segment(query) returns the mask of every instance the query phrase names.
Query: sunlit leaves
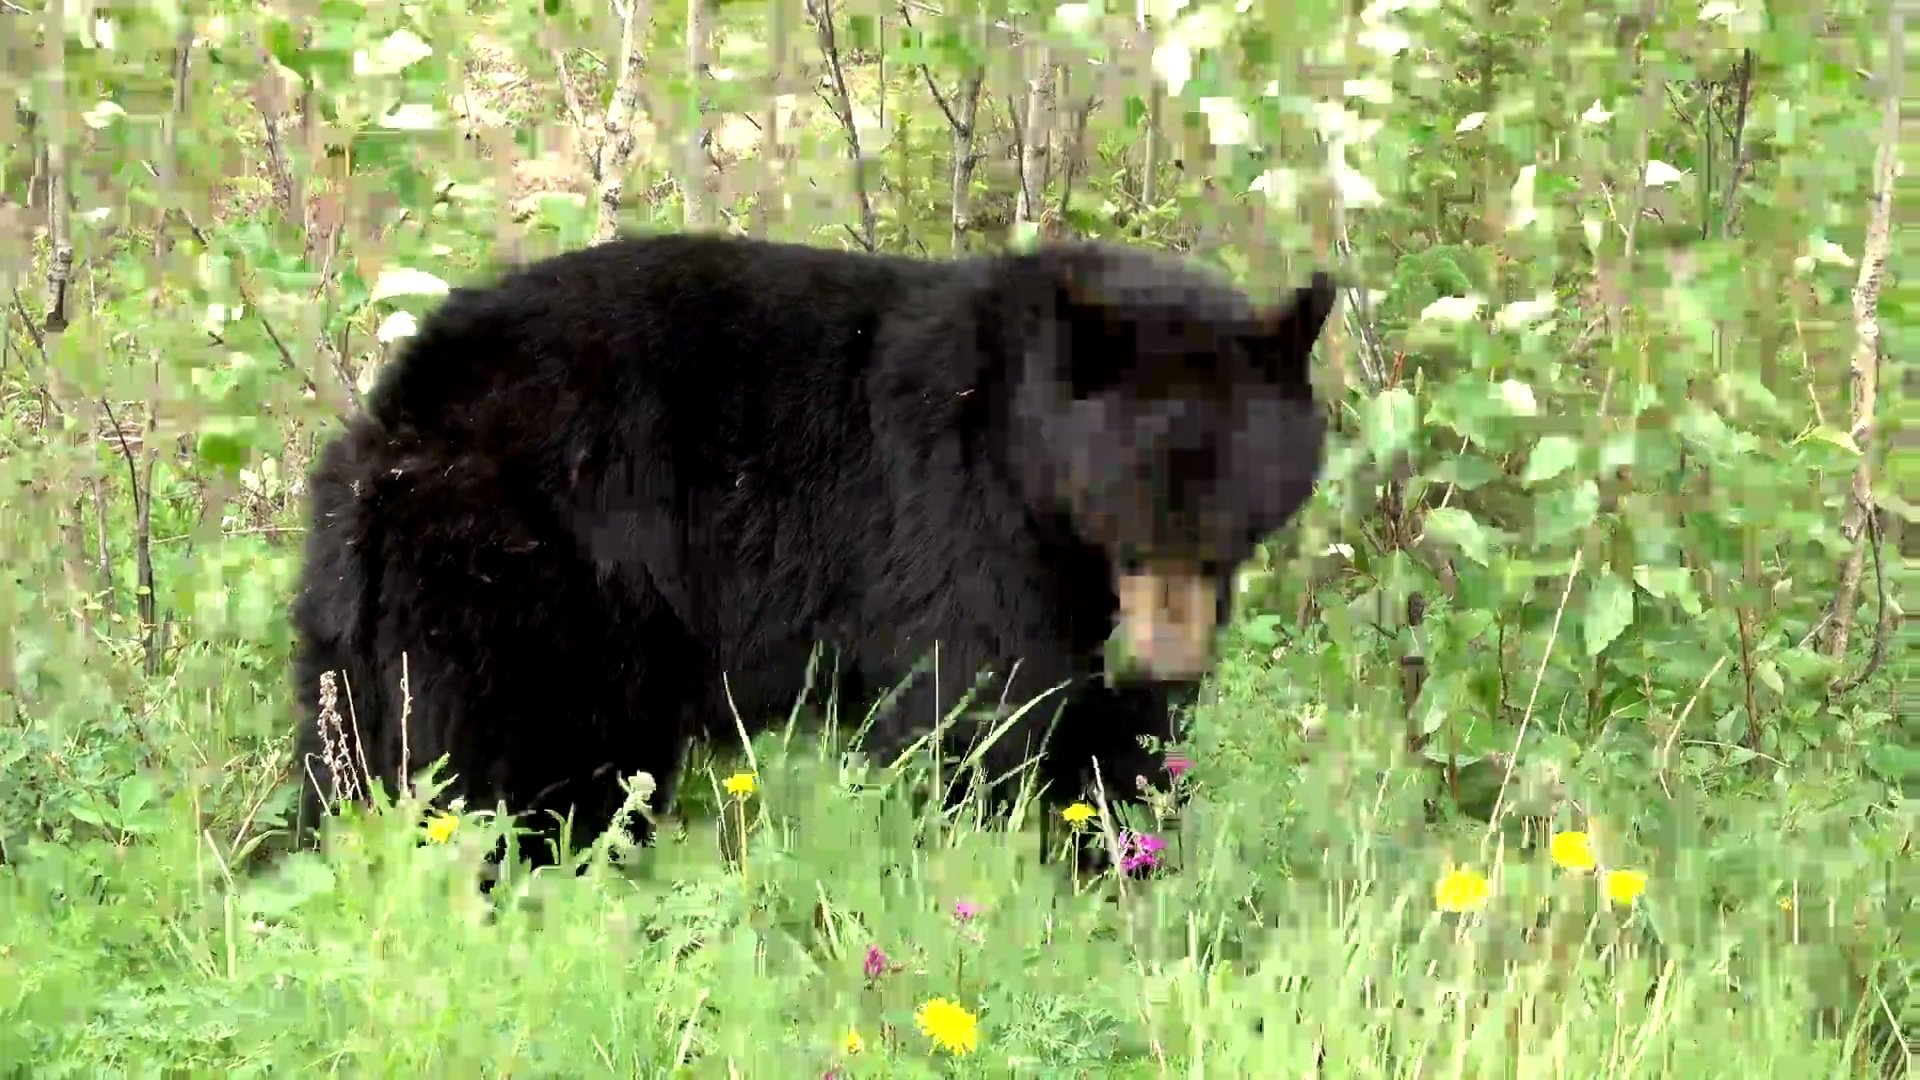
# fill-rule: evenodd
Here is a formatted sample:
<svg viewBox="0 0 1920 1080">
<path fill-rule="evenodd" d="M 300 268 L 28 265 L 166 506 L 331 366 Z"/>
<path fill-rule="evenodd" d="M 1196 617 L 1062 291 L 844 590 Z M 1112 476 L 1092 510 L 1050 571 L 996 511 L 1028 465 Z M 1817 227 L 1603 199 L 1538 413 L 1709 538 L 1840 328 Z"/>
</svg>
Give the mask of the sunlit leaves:
<svg viewBox="0 0 1920 1080">
<path fill-rule="evenodd" d="M 433 49 L 416 33 L 404 27 L 388 35 L 376 48 L 356 50 L 353 62 L 353 73 L 358 76 L 395 74 L 433 54 Z"/>
<path fill-rule="evenodd" d="M 1557 303 L 1551 295 L 1543 295 L 1529 300 L 1517 300 L 1502 307 L 1495 315 L 1495 327 L 1505 330 L 1519 330 L 1552 317 Z"/>
<path fill-rule="evenodd" d="M 1601 571 L 1593 576 L 1581 622 L 1584 645 L 1588 656 L 1597 656 L 1632 624 L 1634 613 L 1633 589 L 1612 572 Z"/>
<path fill-rule="evenodd" d="M 402 103 L 380 118 L 379 126 L 389 130 L 415 132 L 432 130 L 441 126 L 439 111 L 431 106 L 419 103 Z"/>
<path fill-rule="evenodd" d="M 1651 160 L 1646 163 L 1644 182 L 1649 188 L 1659 188 L 1679 183 L 1684 177 L 1684 173 L 1663 161 Z"/>
<path fill-rule="evenodd" d="M 1459 549 L 1466 557 L 1483 567 L 1490 566 L 1496 535 L 1468 512 L 1456 507 L 1442 507 L 1428 513 L 1425 520 L 1426 531 L 1434 537 Z"/>
<path fill-rule="evenodd" d="M 1370 451 L 1376 460 L 1384 461 L 1410 443 L 1418 428 L 1419 408 L 1414 396 L 1402 387 L 1392 387 L 1376 395 L 1369 401 L 1366 409 L 1364 429 Z"/>
<path fill-rule="evenodd" d="M 1442 297 L 1426 306 L 1420 313 L 1421 320 L 1433 320 L 1458 323 L 1474 318 L 1486 304 L 1485 298 L 1476 295 Z"/>
<path fill-rule="evenodd" d="M 447 282 L 428 272 L 404 266 L 392 266 L 382 270 L 376 279 L 370 297 L 373 302 L 400 296 L 425 296 L 430 297 L 447 295 L 449 288 Z"/>
<path fill-rule="evenodd" d="M 379 325 L 376 331 L 376 339 L 383 344 L 391 344 L 416 334 L 418 330 L 418 321 L 412 313 L 404 311 L 397 311 L 388 315 Z"/>
<path fill-rule="evenodd" d="M 1531 487 L 1552 479 L 1572 468 L 1578 460 L 1579 444 L 1572 438 L 1561 435 L 1549 435 L 1539 441 L 1529 456 L 1521 480 L 1522 485 Z"/>
<path fill-rule="evenodd" d="M 116 120 L 125 116 L 126 112 L 121 106 L 110 100 L 103 100 L 88 108 L 81 114 L 83 122 L 90 128 L 97 130 L 104 129 Z"/>
<path fill-rule="evenodd" d="M 1249 114 L 1230 98 L 1220 97 L 1204 97 L 1198 101 L 1199 110 L 1206 120 L 1209 143 L 1218 146 L 1234 146 L 1247 144 L 1253 140 L 1254 130 L 1253 122 Z"/>
</svg>

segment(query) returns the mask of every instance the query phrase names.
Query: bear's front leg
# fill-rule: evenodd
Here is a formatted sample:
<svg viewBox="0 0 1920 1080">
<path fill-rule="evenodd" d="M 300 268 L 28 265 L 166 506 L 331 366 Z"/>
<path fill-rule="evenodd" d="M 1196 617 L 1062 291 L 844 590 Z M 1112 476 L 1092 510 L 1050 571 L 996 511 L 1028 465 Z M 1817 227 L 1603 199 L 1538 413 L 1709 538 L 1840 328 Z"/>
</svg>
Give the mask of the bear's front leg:
<svg viewBox="0 0 1920 1080">
<path fill-rule="evenodd" d="M 1027 771 L 1021 767 L 1037 758 L 1066 696 L 1089 677 L 1074 670 L 1063 654 L 1030 656 L 1014 660 L 996 658 L 989 646 L 943 643 L 925 656 L 884 705 L 867 741 L 868 749 L 878 761 L 890 762 L 922 736 L 938 728 L 943 807 L 953 809 L 977 789 L 985 794 L 991 814 L 1009 813 Z"/>
</svg>

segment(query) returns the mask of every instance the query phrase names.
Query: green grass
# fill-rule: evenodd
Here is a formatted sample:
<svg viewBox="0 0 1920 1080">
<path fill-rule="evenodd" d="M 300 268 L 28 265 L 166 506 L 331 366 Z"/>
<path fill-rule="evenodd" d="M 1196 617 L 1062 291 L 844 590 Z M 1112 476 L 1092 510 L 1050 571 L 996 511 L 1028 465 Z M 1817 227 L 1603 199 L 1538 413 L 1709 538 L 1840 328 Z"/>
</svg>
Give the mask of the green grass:
<svg viewBox="0 0 1920 1080">
<path fill-rule="evenodd" d="M 285 705 L 218 652 L 183 658 L 185 681 L 157 691 L 143 728 L 148 758 L 53 839 L 12 840 L 0 878 L 0 1071 L 19 1076 L 248 1075 L 304 1070 L 387 1076 L 817 1076 L 836 1066 L 846 1076 L 1301 1076 L 1322 1053 L 1327 1076 L 1858 1076 L 1889 1021 L 1884 993 L 1861 994 L 1860 967 L 1887 935 L 1855 920 L 1898 913 L 1890 861 L 1835 849 L 1841 831 L 1801 823 L 1783 832 L 1758 802 L 1718 805 L 1714 842 L 1687 837 L 1690 811 L 1592 805 L 1602 862 L 1647 870 L 1650 887 L 1631 907 L 1607 908 L 1593 875 L 1560 870 L 1516 828 L 1492 834 L 1472 820 L 1427 825 L 1420 807 L 1433 778 L 1382 749 L 1391 730 L 1358 705 L 1335 716 L 1300 691 L 1301 662 L 1231 659 L 1195 730 L 1190 803 L 1161 830 L 1178 871 L 1144 883 L 1076 882 L 1067 862 L 1040 863 L 1030 815 L 1017 836 L 917 810 L 911 783 L 802 730 L 762 735 L 752 754 L 698 755 L 658 847 L 633 854 L 576 877 L 564 870 L 511 877 L 490 906 L 473 885 L 498 824 L 468 813 L 445 844 L 421 844 L 419 803 L 351 816 L 331 832 L 326 852 L 249 861 L 246 850 L 286 804 L 286 789 L 249 811 L 245 803 L 279 767 L 263 740 L 248 751 L 236 719 L 269 731 Z M 978 1050 L 955 1061 L 915 1025 L 915 1008 L 942 996 L 978 1015 Z M 1455 859 L 1492 877 L 1493 895 L 1474 917 L 1436 911 L 1434 883 Z M 752 766 L 759 789 L 743 801 L 722 794 L 719 778 Z M 885 951 L 891 970 L 871 980 L 862 972 L 869 946 Z M 962 899 L 981 908 L 964 926 L 952 913 Z M 866 1042 L 858 1056 L 839 1048 L 849 1029 Z"/>
</svg>

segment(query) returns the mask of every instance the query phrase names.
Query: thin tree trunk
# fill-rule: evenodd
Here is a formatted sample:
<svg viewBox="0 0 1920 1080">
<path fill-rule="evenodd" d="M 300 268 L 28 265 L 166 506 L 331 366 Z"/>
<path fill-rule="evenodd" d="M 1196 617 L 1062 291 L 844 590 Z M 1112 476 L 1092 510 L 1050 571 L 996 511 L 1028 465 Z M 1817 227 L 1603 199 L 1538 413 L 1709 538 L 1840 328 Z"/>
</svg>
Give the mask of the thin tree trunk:
<svg viewBox="0 0 1920 1080">
<path fill-rule="evenodd" d="M 1848 646 L 1853 614 L 1868 549 L 1875 539 L 1866 517 L 1875 511 L 1872 491 L 1880 332 L 1877 309 L 1890 238 L 1900 126 L 1900 85 L 1902 80 L 1904 13 L 1896 3 L 1891 13 L 1886 66 L 1881 78 L 1883 98 L 1882 119 L 1871 206 L 1859 272 L 1852 296 L 1856 336 L 1850 371 L 1852 418 L 1850 433 L 1859 453 L 1841 531 L 1854 545 L 1842 567 L 1840 583 L 1833 604 L 1826 642 L 1826 653 L 1833 658 L 1843 657 Z"/>
<path fill-rule="evenodd" d="M 979 99 L 985 76 L 984 68 L 976 68 L 968 75 L 956 95 L 956 109 L 951 118 L 951 176 L 950 187 L 952 248 L 957 253 L 965 250 L 972 223 L 971 208 L 971 185 L 978 156 L 975 150 Z"/>
<path fill-rule="evenodd" d="M 650 22 L 649 0 L 628 0 L 622 12 L 621 36 L 614 73 L 615 87 L 602 122 L 603 132 L 594 155 L 593 172 L 598 185 L 595 241 L 603 242 L 615 236 L 624 193 L 624 182 L 635 147 L 634 123 L 639 110 L 639 76 L 643 61 L 639 47 Z"/>
<path fill-rule="evenodd" d="M 1049 174 L 1055 102 L 1055 70 L 1049 48 L 1036 44 L 1029 49 L 1036 69 L 1027 82 L 1028 92 L 1023 126 L 1019 190 L 1016 209 L 1018 221 L 1039 223 L 1044 210 L 1044 195 Z"/>
<path fill-rule="evenodd" d="M 769 0 L 769 69 L 767 103 L 762 123 L 756 194 L 750 218 L 749 231 L 757 237 L 766 237 L 781 201 L 785 158 L 780 135 L 781 100 L 786 90 L 789 53 L 789 0 Z"/>
<path fill-rule="evenodd" d="M 712 29 L 713 0 L 688 0 L 687 37 L 687 71 L 695 96 L 695 117 L 684 147 L 683 175 L 681 181 L 685 227 L 691 230 L 706 228 L 712 223 L 714 213 L 706 188 L 709 165 L 706 148 L 708 133 L 702 81 L 707 73 Z"/>
</svg>

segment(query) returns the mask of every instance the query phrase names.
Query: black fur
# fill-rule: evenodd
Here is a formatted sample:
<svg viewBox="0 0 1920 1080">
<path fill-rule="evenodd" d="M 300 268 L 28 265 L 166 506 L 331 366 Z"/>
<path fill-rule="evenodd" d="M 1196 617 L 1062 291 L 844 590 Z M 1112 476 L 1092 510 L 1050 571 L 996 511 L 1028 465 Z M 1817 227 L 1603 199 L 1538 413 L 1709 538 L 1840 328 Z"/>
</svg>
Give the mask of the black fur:
<svg viewBox="0 0 1920 1080">
<path fill-rule="evenodd" d="M 1191 694 L 1192 683 L 1102 683 L 1102 648 L 1115 624 L 1114 568 L 1126 559 L 1175 552 L 1222 567 L 1222 610 L 1232 569 L 1307 499 L 1322 459 L 1323 419 L 1307 384 L 1307 356 L 1334 297 L 1324 275 L 1268 316 L 1237 291 L 1168 257 L 1086 244 L 942 264 L 713 236 L 623 239 L 526 266 L 490 288 L 458 290 L 430 317 L 314 471 L 306 571 L 295 606 L 303 825 L 317 822 L 328 777 L 315 720 L 321 672 L 344 672 L 361 745 L 349 751 L 392 790 L 402 763 L 400 680 L 405 656 L 411 702 L 405 742 L 413 770 L 449 754 L 453 786 L 471 805 L 574 814 L 576 843 L 604 830 L 620 802 L 619 777 L 647 770 L 666 802 L 688 738 L 734 736 L 728 696 L 750 730 L 788 714 L 816 641 L 838 648 L 843 696 L 862 703 L 900 683 L 938 641 L 939 687 L 921 673 L 879 718 L 867 745 L 885 754 L 926 732 L 982 667 L 996 672 L 975 700 L 1016 704 L 1065 681 L 1042 772 L 1058 798 L 1077 797 L 1097 757 L 1111 794 L 1129 795 L 1135 775 L 1163 776 L 1138 735 L 1173 736 L 1169 703 Z M 990 777 L 1024 760 L 1055 716 L 1044 702 L 983 759 Z M 957 725 L 956 749 L 981 729 Z"/>
</svg>

